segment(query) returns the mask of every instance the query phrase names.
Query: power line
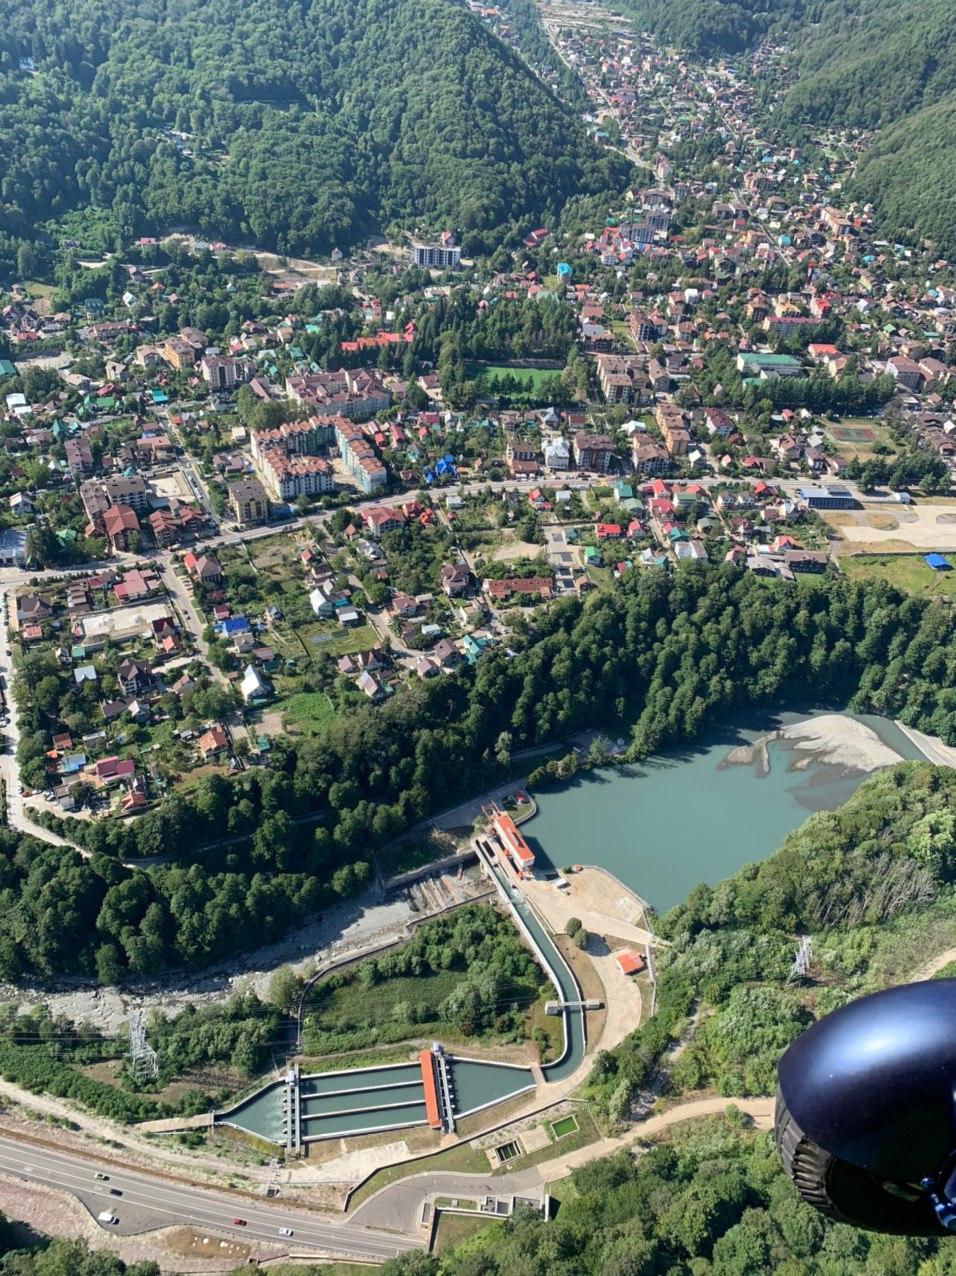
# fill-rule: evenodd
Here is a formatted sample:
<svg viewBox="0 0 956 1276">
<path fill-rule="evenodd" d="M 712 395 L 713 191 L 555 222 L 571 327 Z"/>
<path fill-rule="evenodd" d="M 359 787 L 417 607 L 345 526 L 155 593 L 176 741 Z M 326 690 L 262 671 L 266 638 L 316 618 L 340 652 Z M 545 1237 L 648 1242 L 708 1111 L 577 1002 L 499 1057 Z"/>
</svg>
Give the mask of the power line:
<svg viewBox="0 0 956 1276">
<path fill-rule="evenodd" d="M 788 983 L 798 977 L 804 977 L 809 973 L 810 963 L 812 959 L 812 937 L 806 936 L 801 939 L 800 945 L 796 952 L 793 964 L 787 980 Z"/>
<path fill-rule="evenodd" d="M 134 1075 L 142 1075 L 154 1080 L 158 1075 L 158 1061 L 156 1051 L 148 1045 L 142 1013 L 139 1009 L 131 1009 L 129 1013 L 129 1047 L 130 1059 Z"/>
</svg>

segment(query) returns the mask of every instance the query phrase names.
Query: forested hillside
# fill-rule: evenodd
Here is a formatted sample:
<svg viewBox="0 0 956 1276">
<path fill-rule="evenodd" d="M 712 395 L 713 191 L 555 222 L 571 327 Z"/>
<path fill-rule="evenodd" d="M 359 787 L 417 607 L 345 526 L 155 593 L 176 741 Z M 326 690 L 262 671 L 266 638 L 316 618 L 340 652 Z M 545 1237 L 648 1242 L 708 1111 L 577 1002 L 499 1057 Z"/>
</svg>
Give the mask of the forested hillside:
<svg viewBox="0 0 956 1276">
<path fill-rule="evenodd" d="M 699 1025 L 668 1078 L 674 1090 L 712 1088 L 729 1096 L 773 1093 L 777 1057 L 808 1023 L 856 996 L 899 981 L 922 965 L 927 951 L 933 953 L 956 940 L 956 771 L 912 762 L 874 776 L 839 810 L 812 815 L 768 860 L 748 865 L 716 887 L 698 886 L 683 903 L 659 920 L 658 929 L 673 945 L 659 957 L 658 1014 L 606 1056 L 600 1057 L 591 1082 L 593 1099 L 614 1118 L 626 1113 L 635 1095 L 650 1084 L 666 1051 L 696 1007 Z M 799 935 L 813 936 L 812 978 L 791 980 L 793 956 Z"/>
<path fill-rule="evenodd" d="M 29 239 L 36 223 L 81 210 L 73 225 L 87 241 L 94 226 L 111 247 L 113 238 L 188 226 L 212 237 L 248 239 L 289 252 L 328 252 L 392 222 L 452 225 L 462 233 L 467 250 L 493 248 L 507 232 L 555 216 L 569 194 L 618 186 L 626 173 L 619 157 L 604 154 L 589 142 L 577 117 L 479 19 L 449 0 L 308 0 L 294 6 L 271 0 L 20 0 L 5 12 L 0 41 L 0 138 L 4 159 L 0 191 L 0 233 Z"/>
<path fill-rule="evenodd" d="M 691 0 L 675 4 L 662 0 L 623 0 L 638 25 L 655 33 L 660 39 L 705 57 L 742 52 L 766 37 L 786 46 L 795 81 L 785 99 L 781 117 L 787 126 L 835 124 L 881 130 L 871 151 L 864 157 L 850 195 L 876 205 L 883 234 L 906 239 L 933 238 L 944 254 L 956 254 L 956 23 L 951 0 L 905 0 L 893 5 L 880 0 Z"/>
<path fill-rule="evenodd" d="M 666 43 L 706 57 L 737 53 L 749 48 L 778 26 L 818 21 L 833 0 L 679 0 L 678 4 L 667 0 L 620 0 L 620 7 L 633 16 L 639 28 L 650 32 Z"/>
<path fill-rule="evenodd" d="M 814 29 L 805 29 L 794 44 L 798 80 L 784 103 L 785 116 L 792 122 L 833 123 L 880 130 L 875 143 L 863 159 L 851 193 L 876 205 L 885 234 L 904 238 L 931 237 L 947 255 L 956 252 L 956 20 L 951 0 L 907 0 L 891 6 L 879 0 L 847 0 L 827 8 L 823 21 Z"/>
</svg>

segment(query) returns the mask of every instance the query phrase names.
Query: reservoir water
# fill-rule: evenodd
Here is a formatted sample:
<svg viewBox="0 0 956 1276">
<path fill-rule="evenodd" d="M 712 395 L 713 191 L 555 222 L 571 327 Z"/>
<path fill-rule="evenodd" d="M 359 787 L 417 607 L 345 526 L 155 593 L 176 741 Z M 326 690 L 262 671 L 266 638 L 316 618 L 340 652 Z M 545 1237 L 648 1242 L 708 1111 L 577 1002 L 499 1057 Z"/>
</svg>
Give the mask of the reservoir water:
<svg viewBox="0 0 956 1276">
<path fill-rule="evenodd" d="M 766 857 L 814 811 L 834 809 L 847 800 L 867 776 L 865 772 L 796 751 L 790 741 L 773 739 L 767 746 L 768 771 L 757 765 L 726 765 L 729 751 L 754 742 L 770 731 L 814 716 L 805 714 L 783 714 L 714 730 L 681 750 L 656 756 L 638 765 L 583 773 L 561 788 L 547 790 L 539 796 L 539 813 L 521 828 L 537 858 L 558 868 L 573 863 L 594 863 L 609 870 L 661 912 L 679 903 L 698 882 L 717 883 L 748 862 Z M 858 718 L 904 759 L 915 760 L 923 756 L 893 722 L 867 714 Z"/>
</svg>

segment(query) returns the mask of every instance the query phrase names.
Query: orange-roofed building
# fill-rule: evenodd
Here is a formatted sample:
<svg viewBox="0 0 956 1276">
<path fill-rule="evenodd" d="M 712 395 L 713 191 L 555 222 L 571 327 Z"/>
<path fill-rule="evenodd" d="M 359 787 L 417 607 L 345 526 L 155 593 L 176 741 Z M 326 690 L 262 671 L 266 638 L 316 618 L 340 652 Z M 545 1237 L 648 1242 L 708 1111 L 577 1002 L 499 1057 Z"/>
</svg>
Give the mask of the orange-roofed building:
<svg viewBox="0 0 956 1276">
<path fill-rule="evenodd" d="M 534 855 L 509 815 L 502 813 L 495 817 L 493 826 L 505 852 L 519 873 L 529 873 L 534 867 Z"/>
<path fill-rule="evenodd" d="M 645 967 L 645 961 L 642 956 L 632 951 L 628 950 L 615 954 L 615 959 L 624 975 L 633 975 L 641 972 Z"/>
</svg>

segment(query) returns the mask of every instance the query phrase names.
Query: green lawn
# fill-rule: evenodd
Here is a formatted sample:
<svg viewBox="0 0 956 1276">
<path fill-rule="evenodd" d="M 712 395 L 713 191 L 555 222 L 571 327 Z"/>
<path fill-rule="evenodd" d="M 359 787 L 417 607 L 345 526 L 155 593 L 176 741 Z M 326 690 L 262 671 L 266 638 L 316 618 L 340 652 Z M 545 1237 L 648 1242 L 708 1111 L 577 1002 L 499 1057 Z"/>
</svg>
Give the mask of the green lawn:
<svg viewBox="0 0 956 1276">
<path fill-rule="evenodd" d="M 335 711 L 325 692 L 299 692 L 277 702 L 276 707 L 281 714 L 285 723 L 292 725 L 306 733 L 317 733 L 323 730 L 334 720 Z"/>
<path fill-rule="evenodd" d="M 434 1239 L 434 1252 L 441 1253 L 469 1239 L 486 1228 L 501 1223 L 494 1216 L 488 1215 L 475 1216 L 471 1215 L 451 1214 L 441 1211 Z"/>
<path fill-rule="evenodd" d="M 956 598 L 956 555 L 947 556 L 954 565 L 951 571 L 935 571 L 927 565 L 922 555 L 896 554 L 845 557 L 840 559 L 840 568 L 845 575 L 853 579 L 879 578 L 909 593 L 923 597 L 939 597 Z"/>
<path fill-rule="evenodd" d="M 350 1213 L 381 1188 L 410 1175 L 443 1171 L 467 1173 L 487 1173 L 489 1166 L 486 1152 L 474 1148 L 467 1142 L 426 1157 L 385 1167 L 371 1175 L 355 1192 L 348 1203 Z"/>
<path fill-rule="evenodd" d="M 373 1026 L 394 1021 L 396 1007 L 408 1002 L 423 1011 L 436 1012 L 439 1005 L 464 979 L 464 971 L 441 971 L 434 974 L 418 976 L 394 976 L 370 988 L 360 988 L 357 982 L 352 982 L 323 996 L 319 984 L 314 1005 L 308 1012 L 308 1018 L 316 1027 L 327 1031 L 354 1025 L 357 1001 L 361 1003 L 363 1025 Z M 413 1025 L 411 1035 L 416 1035 Z"/>
<path fill-rule="evenodd" d="M 510 367 L 502 365 L 489 365 L 477 363 L 469 363 L 466 367 L 466 374 L 470 377 L 476 377 L 481 374 L 485 375 L 490 378 L 511 375 L 515 380 L 523 383 L 526 389 L 537 391 L 542 381 L 549 377 L 560 373 L 561 369 L 546 369 L 531 367 Z"/>
<path fill-rule="evenodd" d="M 347 654 L 353 654 L 371 649 L 379 644 L 378 635 L 370 625 L 365 624 L 349 629 L 339 628 L 336 623 L 317 622 L 297 628 L 296 633 L 312 660 L 317 660 L 322 653 L 337 657 Z M 322 638 L 320 642 L 312 641 L 317 638 Z"/>
</svg>

